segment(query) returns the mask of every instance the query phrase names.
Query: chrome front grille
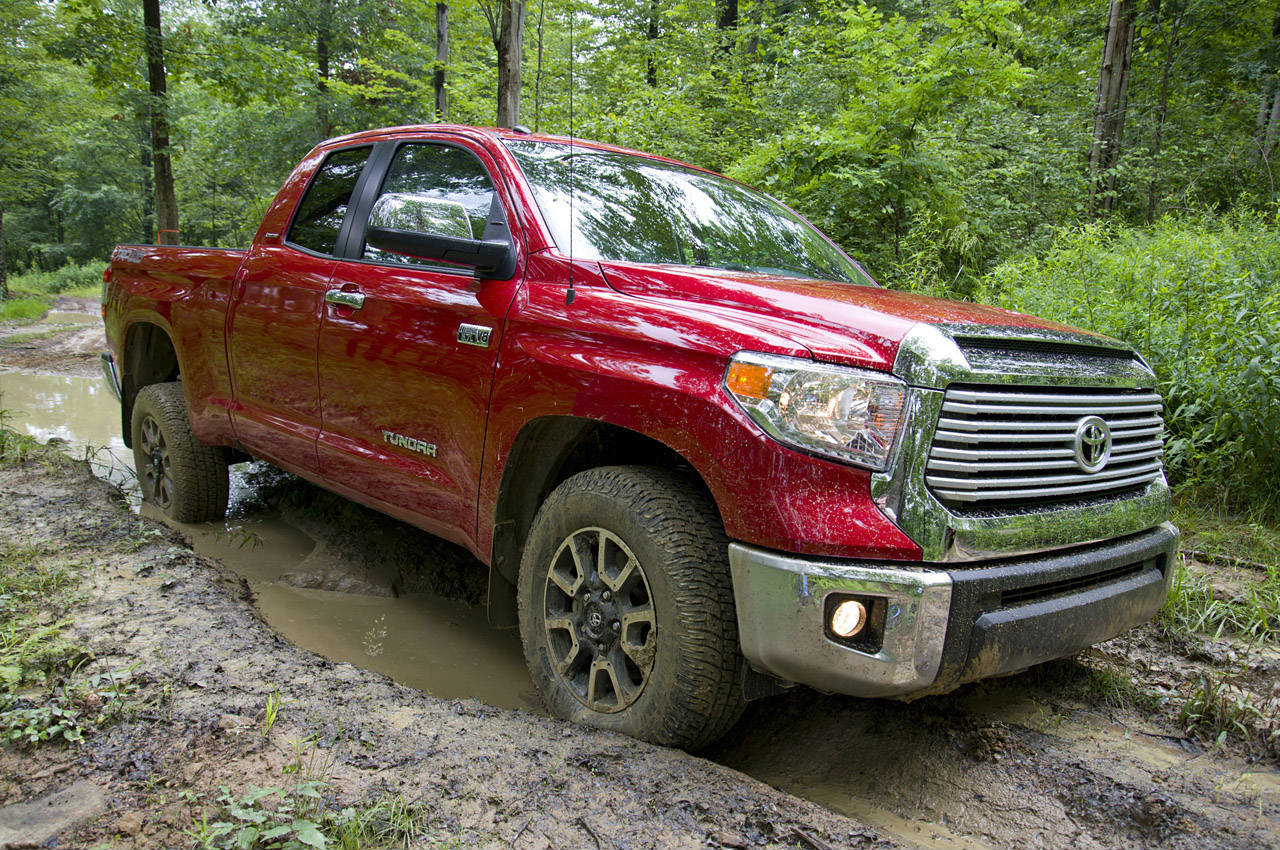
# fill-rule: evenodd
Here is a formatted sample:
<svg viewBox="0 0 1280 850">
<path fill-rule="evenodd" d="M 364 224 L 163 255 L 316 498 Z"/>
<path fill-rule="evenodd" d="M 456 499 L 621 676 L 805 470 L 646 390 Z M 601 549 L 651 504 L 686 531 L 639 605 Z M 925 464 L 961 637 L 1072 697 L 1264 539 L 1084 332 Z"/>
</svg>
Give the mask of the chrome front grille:
<svg viewBox="0 0 1280 850">
<path fill-rule="evenodd" d="M 1097 390 L 1086 388 L 990 387 L 953 386 L 947 390 L 926 467 L 926 484 L 943 503 L 969 508 L 1005 506 L 1107 496 L 1145 486 L 1162 475 L 1163 424 L 1161 396 L 1145 390 Z M 1111 455 L 1098 470 L 1090 473 L 1089 447 L 1081 448 L 1077 434 L 1094 416 L 1104 421 L 1110 433 Z"/>
</svg>

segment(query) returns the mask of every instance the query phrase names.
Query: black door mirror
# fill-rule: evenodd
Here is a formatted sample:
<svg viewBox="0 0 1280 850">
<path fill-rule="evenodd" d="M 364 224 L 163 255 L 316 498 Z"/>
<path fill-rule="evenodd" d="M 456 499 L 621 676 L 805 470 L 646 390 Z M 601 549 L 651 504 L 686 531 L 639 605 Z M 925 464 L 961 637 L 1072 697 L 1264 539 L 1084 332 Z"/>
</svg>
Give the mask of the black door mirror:
<svg viewBox="0 0 1280 850">
<path fill-rule="evenodd" d="M 369 245 L 383 251 L 424 259 L 438 260 L 473 267 L 484 276 L 502 279 L 510 278 L 515 272 L 515 253 L 511 244 L 504 240 L 473 239 L 470 220 L 464 207 L 456 202 L 410 194 L 390 193 L 379 198 L 370 214 L 365 238 Z"/>
</svg>

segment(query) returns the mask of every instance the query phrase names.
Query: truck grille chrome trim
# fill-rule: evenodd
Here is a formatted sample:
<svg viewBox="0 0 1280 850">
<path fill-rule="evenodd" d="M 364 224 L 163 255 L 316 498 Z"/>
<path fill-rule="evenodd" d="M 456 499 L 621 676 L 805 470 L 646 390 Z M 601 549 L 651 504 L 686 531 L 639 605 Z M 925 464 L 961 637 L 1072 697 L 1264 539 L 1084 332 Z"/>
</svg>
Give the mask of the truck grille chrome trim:
<svg viewBox="0 0 1280 850">
<path fill-rule="evenodd" d="M 1145 486 L 1162 477 L 1163 405 L 1159 395 L 1149 391 L 1076 388 L 1020 387 L 985 388 L 953 384 L 946 392 L 926 467 L 926 484 L 942 502 L 958 508 L 1007 507 L 1053 500 L 1105 496 Z M 1105 465 L 1092 473 L 1080 466 L 1075 443 L 1082 418 L 1099 417 L 1110 430 L 1111 454 Z"/>
</svg>

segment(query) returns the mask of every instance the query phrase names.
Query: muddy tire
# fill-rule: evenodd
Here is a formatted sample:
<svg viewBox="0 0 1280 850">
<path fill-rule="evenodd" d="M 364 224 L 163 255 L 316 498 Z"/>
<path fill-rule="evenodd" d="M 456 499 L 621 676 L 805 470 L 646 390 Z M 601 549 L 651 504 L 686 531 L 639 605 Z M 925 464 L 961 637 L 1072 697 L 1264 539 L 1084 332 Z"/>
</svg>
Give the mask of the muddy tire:
<svg viewBox="0 0 1280 850">
<path fill-rule="evenodd" d="M 536 515 L 520 564 L 519 613 L 521 635 L 531 676 L 552 711 L 561 717 L 664 745 L 696 750 L 722 736 L 740 716 L 744 706 L 741 691 L 742 666 L 724 528 L 713 503 L 697 485 L 674 473 L 657 468 L 619 466 L 592 469 L 569 478 L 553 491 Z"/>
<path fill-rule="evenodd" d="M 144 500 L 156 506 L 168 517 L 178 522 L 191 523 L 211 521 L 225 516 L 229 491 L 228 464 L 224 450 L 202 445 L 196 441 L 191 432 L 182 385 L 177 382 L 148 385 L 137 394 L 132 411 L 131 428 L 135 465 Z"/>
</svg>

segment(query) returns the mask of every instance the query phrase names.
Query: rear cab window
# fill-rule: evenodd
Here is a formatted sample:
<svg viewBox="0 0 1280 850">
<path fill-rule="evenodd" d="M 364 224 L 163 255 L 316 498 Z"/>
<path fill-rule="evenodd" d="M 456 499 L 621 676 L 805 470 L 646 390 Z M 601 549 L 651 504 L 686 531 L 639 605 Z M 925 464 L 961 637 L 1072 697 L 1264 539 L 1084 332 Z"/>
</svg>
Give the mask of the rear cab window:
<svg viewBox="0 0 1280 850">
<path fill-rule="evenodd" d="M 352 195 L 371 150 L 368 146 L 335 151 L 327 156 L 310 183 L 299 204 L 286 239 L 288 243 L 312 252 L 328 255 L 336 255 L 338 240 L 343 228 Z"/>
</svg>

